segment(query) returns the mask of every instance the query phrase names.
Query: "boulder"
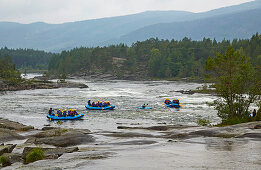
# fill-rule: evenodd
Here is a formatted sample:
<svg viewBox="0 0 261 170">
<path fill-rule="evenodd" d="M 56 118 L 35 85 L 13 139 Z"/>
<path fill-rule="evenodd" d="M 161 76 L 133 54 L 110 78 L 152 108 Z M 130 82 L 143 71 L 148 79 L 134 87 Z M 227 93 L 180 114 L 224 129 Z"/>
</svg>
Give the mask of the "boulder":
<svg viewBox="0 0 261 170">
<path fill-rule="evenodd" d="M 89 135 L 90 130 L 71 129 L 52 129 L 50 130 L 44 131 L 37 134 L 27 140 L 26 143 L 43 144 L 51 145 L 59 147 L 64 147 L 71 146 L 88 143 L 93 142 L 96 140 L 92 137 L 94 136 Z"/>
<path fill-rule="evenodd" d="M 0 128 L 0 142 L 6 142 L 12 140 L 19 140 L 24 139 L 24 137 L 11 130 L 7 129 Z"/>
<path fill-rule="evenodd" d="M 261 125 L 256 125 L 255 124 L 254 129 L 261 129 Z"/>
<path fill-rule="evenodd" d="M 16 146 L 17 145 L 10 144 L 6 144 L 8 145 L 0 145 L 0 155 L 3 155 L 5 153 L 11 153 Z"/>
<path fill-rule="evenodd" d="M 8 129 L 13 130 L 23 131 L 27 131 L 31 129 L 33 129 L 35 128 L 31 126 L 27 126 L 17 122 L 11 121 L 6 119 L 0 118 L 0 128 Z"/>
</svg>

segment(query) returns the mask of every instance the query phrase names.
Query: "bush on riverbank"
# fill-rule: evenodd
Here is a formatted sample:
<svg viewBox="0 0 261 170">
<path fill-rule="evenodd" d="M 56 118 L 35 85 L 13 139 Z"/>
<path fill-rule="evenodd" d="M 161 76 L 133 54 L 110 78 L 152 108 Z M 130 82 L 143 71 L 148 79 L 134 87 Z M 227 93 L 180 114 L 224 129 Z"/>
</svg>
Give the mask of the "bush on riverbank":
<svg viewBox="0 0 261 170">
<path fill-rule="evenodd" d="M 40 160 L 44 159 L 45 157 L 45 155 L 42 149 L 40 148 L 36 148 L 34 149 L 26 155 L 25 163 L 27 164 L 30 163 Z"/>
</svg>

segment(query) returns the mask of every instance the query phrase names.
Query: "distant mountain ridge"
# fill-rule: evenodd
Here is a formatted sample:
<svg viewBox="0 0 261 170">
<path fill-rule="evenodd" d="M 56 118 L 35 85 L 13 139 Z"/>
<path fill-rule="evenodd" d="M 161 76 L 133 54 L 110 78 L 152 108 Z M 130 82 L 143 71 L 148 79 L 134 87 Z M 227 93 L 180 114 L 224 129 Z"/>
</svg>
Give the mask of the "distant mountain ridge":
<svg viewBox="0 0 261 170">
<path fill-rule="evenodd" d="M 201 13 L 194 13 L 182 11 L 149 11 L 137 14 L 122 16 L 98 19 L 75 22 L 71 22 L 62 24 L 48 24 L 40 22 L 29 24 L 23 24 L 8 22 L 0 22 L 0 47 L 17 48 L 30 48 L 56 52 L 82 46 L 92 47 L 95 46 L 101 46 L 119 43 L 125 43 L 130 44 L 139 40 L 155 37 L 170 39 L 180 39 L 186 37 L 198 40 L 204 37 L 215 38 L 218 40 L 224 39 L 243 38 L 249 38 L 254 32 L 261 32 L 261 28 L 259 19 L 261 8 L 261 0 L 257 0 L 251 2 Z"/>
</svg>

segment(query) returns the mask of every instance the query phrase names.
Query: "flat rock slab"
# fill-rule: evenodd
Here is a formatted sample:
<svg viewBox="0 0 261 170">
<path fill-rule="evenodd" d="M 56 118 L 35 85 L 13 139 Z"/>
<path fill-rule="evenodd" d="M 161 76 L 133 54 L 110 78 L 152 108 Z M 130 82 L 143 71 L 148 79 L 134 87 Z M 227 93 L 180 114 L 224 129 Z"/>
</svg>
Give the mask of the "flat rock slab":
<svg viewBox="0 0 261 170">
<path fill-rule="evenodd" d="M 182 129 L 194 127 L 196 126 L 192 126 L 176 125 L 166 125 L 164 126 L 159 126 L 143 127 L 135 127 L 119 126 L 116 128 L 120 129 L 143 129 L 148 130 L 161 131 L 165 131 L 175 129 Z"/>
<path fill-rule="evenodd" d="M 89 135 L 90 130 L 72 129 L 52 129 L 50 130 L 44 131 L 37 134 L 27 140 L 26 143 L 43 144 L 51 145 L 59 147 L 64 147 L 77 145 L 82 144 L 91 143 L 89 142 L 93 142 L 96 140 L 92 137 L 94 136 Z"/>
<path fill-rule="evenodd" d="M 7 129 L 0 128 L 0 142 L 5 142 L 13 140 L 20 140 L 24 139 L 24 137 L 11 130 Z"/>
<path fill-rule="evenodd" d="M 23 131 L 27 131 L 31 129 L 35 129 L 34 128 L 33 126 L 27 126 L 17 122 L 11 121 L 6 119 L 0 118 L 0 128 L 8 129 L 12 130 Z"/>
<path fill-rule="evenodd" d="M 261 142 L 261 133 L 247 133 L 245 134 L 237 137 L 240 138 L 252 138 L 258 140 L 260 140 Z"/>
<path fill-rule="evenodd" d="M 146 145 L 158 143 L 156 141 L 146 140 L 135 140 L 133 141 L 120 142 L 116 143 L 109 143 L 109 145 Z"/>
</svg>

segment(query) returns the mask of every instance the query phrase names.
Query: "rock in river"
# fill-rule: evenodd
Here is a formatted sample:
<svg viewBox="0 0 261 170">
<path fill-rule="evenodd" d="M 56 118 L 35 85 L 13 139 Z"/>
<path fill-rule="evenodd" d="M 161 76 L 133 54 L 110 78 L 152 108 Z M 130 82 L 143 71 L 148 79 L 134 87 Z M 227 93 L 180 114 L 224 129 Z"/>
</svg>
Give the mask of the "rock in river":
<svg viewBox="0 0 261 170">
<path fill-rule="evenodd" d="M 90 131 L 89 130 L 71 129 L 62 129 L 58 128 L 60 129 L 53 129 L 44 131 L 37 134 L 27 140 L 26 143 L 43 144 L 54 145 L 52 146 L 63 147 L 72 146 L 82 144 L 93 142 L 96 140 L 92 137 L 94 136 L 89 135 Z"/>
</svg>

